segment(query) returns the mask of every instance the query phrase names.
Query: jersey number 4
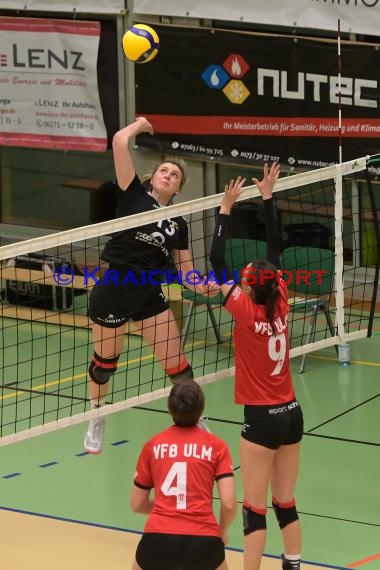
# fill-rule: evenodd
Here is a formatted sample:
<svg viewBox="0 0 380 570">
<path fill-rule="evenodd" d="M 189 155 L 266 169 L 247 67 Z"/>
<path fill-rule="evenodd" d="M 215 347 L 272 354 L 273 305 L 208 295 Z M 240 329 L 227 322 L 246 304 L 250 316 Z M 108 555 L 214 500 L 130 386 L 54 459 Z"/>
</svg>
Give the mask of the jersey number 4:
<svg viewBox="0 0 380 570">
<path fill-rule="evenodd" d="M 176 496 L 176 508 L 180 510 L 186 509 L 186 496 L 187 474 L 187 462 L 174 462 L 165 478 L 161 488 L 162 493 L 166 496 Z"/>
<path fill-rule="evenodd" d="M 273 335 L 269 337 L 268 346 L 268 355 L 272 361 L 276 362 L 276 365 L 274 369 L 271 373 L 271 376 L 275 376 L 279 375 L 282 369 L 284 362 L 286 354 L 286 338 L 284 332 L 277 335 Z"/>
</svg>

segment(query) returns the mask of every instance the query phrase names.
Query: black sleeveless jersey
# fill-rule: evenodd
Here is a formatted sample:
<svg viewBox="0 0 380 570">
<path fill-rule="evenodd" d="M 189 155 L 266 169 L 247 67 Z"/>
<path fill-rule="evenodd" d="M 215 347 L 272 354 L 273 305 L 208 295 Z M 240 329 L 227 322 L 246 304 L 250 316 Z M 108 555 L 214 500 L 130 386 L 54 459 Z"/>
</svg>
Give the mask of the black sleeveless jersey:
<svg viewBox="0 0 380 570">
<path fill-rule="evenodd" d="M 131 270 L 137 272 L 155 270 L 166 270 L 171 264 L 170 250 L 175 249 L 188 249 L 188 229 L 187 224 L 183 217 L 176 217 L 171 219 L 167 219 L 142 226 L 125 230 L 115 233 L 106 245 L 101 258 L 112 266 L 122 266 L 127 271 Z M 117 218 L 161 208 L 157 201 L 147 192 L 136 174 L 128 188 L 124 191 L 116 187 L 117 201 L 115 217 Z"/>
</svg>

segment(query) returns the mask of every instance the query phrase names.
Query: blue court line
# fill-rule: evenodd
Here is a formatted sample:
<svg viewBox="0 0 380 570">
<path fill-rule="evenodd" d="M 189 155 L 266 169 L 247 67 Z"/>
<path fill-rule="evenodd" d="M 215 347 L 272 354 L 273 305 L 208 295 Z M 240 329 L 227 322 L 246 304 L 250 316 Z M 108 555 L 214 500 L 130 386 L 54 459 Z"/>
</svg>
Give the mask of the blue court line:
<svg viewBox="0 0 380 570">
<path fill-rule="evenodd" d="M 53 461 L 43 464 L 39 465 L 40 468 L 47 468 L 58 464 L 58 461 Z"/>
<path fill-rule="evenodd" d="M 6 475 L 1 476 L 1 478 L 6 479 L 10 479 L 22 475 L 22 473 L 18 472 L 13 472 L 15 473 L 10 473 Z M 38 467 L 43 468 L 47 468 L 59 464 L 59 462 L 57 461 L 51 461 L 46 463 L 45 463 L 38 466 Z M 123 439 L 112 443 L 108 445 L 110 445 L 116 447 L 120 446 L 126 443 L 130 442 L 130 440 Z M 83 451 L 73 455 L 76 457 L 82 457 L 90 455 L 92 455 L 85 451 Z"/>
<path fill-rule="evenodd" d="M 0 506 L 0 510 L 39 517 L 59 521 L 77 524 L 92 527 L 120 532 L 142 535 L 142 532 L 126 528 L 111 526 L 98 523 L 95 523 L 51 515 L 39 513 L 8 507 Z M 312 565 L 335 570 L 351 570 L 344 566 L 329 565 L 322 563 L 307 561 L 302 559 L 302 564 L 307 565 Z M 243 549 L 226 546 L 225 549 L 234 552 L 242 553 Z M 268 554 L 264 554 L 265 557 L 278 560 L 281 557 Z"/>
<path fill-rule="evenodd" d="M 2 476 L 3 479 L 8 479 L 13 478 L 19 476 L 20 476 L 23 474 L 19 472 L 14 472 L 16 473 L 11 473 L 7 475 Z"/>
</svg>

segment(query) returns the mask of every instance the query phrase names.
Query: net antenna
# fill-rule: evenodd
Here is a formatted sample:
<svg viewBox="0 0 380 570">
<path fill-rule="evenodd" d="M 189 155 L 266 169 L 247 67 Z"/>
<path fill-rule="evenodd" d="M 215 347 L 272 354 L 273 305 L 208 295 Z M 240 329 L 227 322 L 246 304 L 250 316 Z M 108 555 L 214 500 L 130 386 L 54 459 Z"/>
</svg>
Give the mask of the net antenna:
<svg viewBox="0 0 380 570">
<path fill-rule="evenodd" d="M 338 18 L 337 29 L 337 59 L 338 81 L 338 134 L 338 160 L 340 165 L 343 159 L 342 148 L 342 116 L 341 93 L 341 73 L 342 69 L 341 46 L 341 22 Z"/>
</svg>

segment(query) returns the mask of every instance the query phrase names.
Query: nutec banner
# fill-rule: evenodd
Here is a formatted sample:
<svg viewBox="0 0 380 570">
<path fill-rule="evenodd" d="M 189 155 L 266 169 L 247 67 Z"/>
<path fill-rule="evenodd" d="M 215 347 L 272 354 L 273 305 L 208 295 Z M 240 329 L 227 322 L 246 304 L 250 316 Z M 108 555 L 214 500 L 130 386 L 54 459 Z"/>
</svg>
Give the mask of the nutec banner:
<svg viewBox="0 0 380 570">
<path fill-rule="evenodd" d="M 136 66 L 136 113 L 150 119 L 156 136 L 141 134 L 136 142 L 163 154 L 172 152 L 230 161 L 273 161 L 279 158 L 293 167 L 321 167 L 337 161 L 339 155 L 339 145 L 343 145 L 343 160 L 350 160 L 361 156 L 379 153 L 380 121 L 380 51 L 377 45 L 342 42 L 342 75 L 338 76 L 336 42 L 302 37 L 284 36 L 231 32 L 223 30 L 189 29 L 155 25 L 160 38 L 160 51 L 157 57 L 147 65 Z"/>
<path fill-rule="evenodd" d="M 100 24 L 96 22 L 73 21 L 29 18 L 5 18 L 0 18 L 0 144 L 5 145 L 62 149 L 71 150 L 104 151 L 107 146 L 107 137 L 98 93 L 96 68 L 100 31 Z"/>
</svg>

